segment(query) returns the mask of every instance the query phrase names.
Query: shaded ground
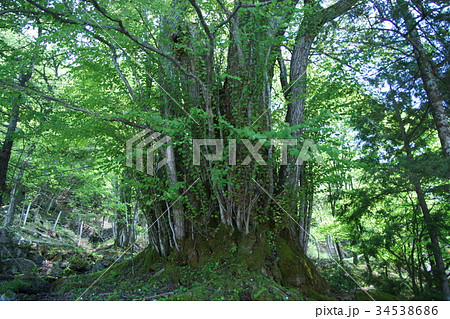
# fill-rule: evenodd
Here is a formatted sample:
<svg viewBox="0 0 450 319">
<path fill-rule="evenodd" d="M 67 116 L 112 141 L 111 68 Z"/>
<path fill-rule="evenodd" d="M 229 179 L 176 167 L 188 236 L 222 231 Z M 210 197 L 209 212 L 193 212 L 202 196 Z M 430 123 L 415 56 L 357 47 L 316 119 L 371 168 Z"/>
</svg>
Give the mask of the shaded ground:
<svg viewBox="0 0 450 319">
<path fill-rule="evenodd" d="M 233 253 L 223 255 L 219 258 L 209 258 L 192 266 L 179 266 L 169 259 L 164 260 L 145 250 L 133 258 L 127 253 L 126 258 L 114 263 L 123 252 L 105 244 L 95 249 L 84 249 L 74 246 L 68 233 L 68 239 L 39 237 L 36 241 L 32 237 L 24 238 L 27 233 L 35 233 L 35 230 L 22 230 L 13 234 L 7 233 L 3 229 L 0 233 L 1 250 L 0 269 L 0 299 L 7 300 L 194 300 L 371 300 L 344 272 L 340 272 L 337 268 L 323 262 L 317 265 L 329 283 L 331 282 L 329 295 L 319 294 L 311 290 L 285 286 L 258 271 L 250 271 L 247 265 Z M 370 294 L 377 300 L 393 300 L 398 299 L 392 295 L 371 291 Z"/>
</svg>

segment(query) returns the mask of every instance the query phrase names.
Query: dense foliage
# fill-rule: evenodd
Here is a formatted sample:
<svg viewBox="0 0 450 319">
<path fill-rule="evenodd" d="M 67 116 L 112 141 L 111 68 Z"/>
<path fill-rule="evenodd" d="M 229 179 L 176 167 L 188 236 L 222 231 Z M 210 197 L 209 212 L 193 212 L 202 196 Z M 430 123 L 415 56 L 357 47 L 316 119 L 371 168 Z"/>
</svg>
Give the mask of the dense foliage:
<svg viewBox="0 0 450 319">
<path fill-rule="evenodd" d="M 4 226 L 14 230 L 39 222 L 40 217 L 53 224 L 52 231 L 71 229 L 80 246 L 85 225 L 92 227 L 84 236 L 111 239 L 116 248 L 137 250 L 140 271 L 157 271 L 154 259 L 172 275 L 186 276 L 190 271 L 199 276 L 181 280 L 192 289 L 203 289 L 202 276 L 212 281 L 207 270 L 228 282 L 220 263 L 247 279 L 258 273 L 258 286 L 251 293 L 236 290 L 231 299 L 284 299 L 297 293 L 281 291 L 283 285 L 317 300 L 331 293 L 345 299 L 345 292 L 370 288 L 407 299 L 450 299 L 447 275 L 450 262 L 449 223 L 450 131 L 448 120 L 450 78 L 449 59 L 450 6 L 443 0 L 331 0 L 272 0 L 266 1 L 196 0 L 100 0 L 2 0 L 0 8 L 0 144 L 0 201 Z M 215 286 L 209 290 L 212 299 L 224 299 Z M 105 225 L 111 223 L 111 237 L 102 236 Z M 162 141 L 158 148 L 138 149 L 157 141 Z M 192 291 L 189 298 L 209 298 Z M 221 148 L 224 155 L 221 160 L 213 157 Z M 126 143 L 136 136 L 133 150 Z M 268 290 L 266 280 L 277 282 Z M 149 246 L 144 251 L 137 241 Z M 195 269 L 204 264 L 204 273 Z"/>
</svg>

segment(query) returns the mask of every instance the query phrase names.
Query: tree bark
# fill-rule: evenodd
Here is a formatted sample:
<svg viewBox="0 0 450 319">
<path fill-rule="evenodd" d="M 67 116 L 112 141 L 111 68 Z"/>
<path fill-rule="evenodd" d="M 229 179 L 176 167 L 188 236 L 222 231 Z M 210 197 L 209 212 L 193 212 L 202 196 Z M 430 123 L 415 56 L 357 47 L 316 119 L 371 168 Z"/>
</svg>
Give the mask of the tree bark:
<svg viewBox="0 0 450 319">
<path fill-rule="evenodd" d="M 284 92 L 285 98 L 288 102 L 288 108 L 286 116 L 286 121 L 291 127 L 303 124 L 305 113 L 307 82 L 307 71 L 309 55 L 314 41 L 321 29 L 325 24 L 342 15 L 354 6 L 359 0 L 341 0 L 331 6 L 323 9 L 317 0 L 306 0 L 305 5 L 306 9 L 296 37 L 290 65 L 290 85 Z M 306 190 L 302 189 L 300 197 L 300 212 L 298 212 L 298 207 L 297 202 L 299 198 L 297 190 L 304 178 L 305 172 L 304 164 L 298 165 L 296 156 L 288 153 L 287 166 L 280 166 L 279 175 L 278 193 L 285 192 L 284 201 L 288 205 L 287 209 L 294 215 L 300 214 L 298 221 L 301 235 L 300 242 L 304 245 L 303 250 L 307 250 L 304 231 L 309 228 L 309 223 L 310 219 L 307 215 L 307 201 Z M 295 129 L 291 134 L 293 138 L 298 139 L 303 136 L 303 129 Z"/>
<path fill-rule="evenodd" d="M 412 44 L 415 59 L 418 66 L 426 94 L 428 99 L 431 112 L 438 134 L 444 156 L 450 157 L 450 129 L 446 111 L 443 103 L 443 99 L 440 93 L 436 78 L 433 71 L 433 63 L 424 48 L 419 34 L 417 30 L 417 24 L 409 9 L 407 2 L 403 0 L 399 0 L 399 4 L 398 7 L 402 13 L 408 31 L 404 37 Z"/>
<path fill-rule="evenodd" d="M 53 232 L 55 232 L 58 222 L 62 213 L 62 211 L 60 211 L 57 216 L 57 220 L 56 218 L 54 225 L 52 229 Z M 27 211 L 28 213 L 28 210 Z"/>
<path fill-rule="evenodd" d="M 29 159 L 35 148 L 35 144 L 33 144 L 25 155 L 25 156 L 20 165 L 16 176 L 13 183 L 13 188 L 11 193 L 10 202 L 7 213 L 4 223 L 4 227 L 7 227 L 11 225 L 15 216 L 16 212 L 16 207 L 21 198 L 23 186 L 21 182 L 22 182 L 22 178 L 28 163 Z"/>
<path fill-rule="evenodd" d="M 25 227 L 28 217 L 30 209 L 33 203 L 33 201 L 32 199 L 29 203 L 27 208 L 26 211 L 24 218 L 22 227 Z"/>
<path fill-rule="evenodd" d="M 443 294 L 444 300 L 450 300 L 450 291 L 448 283 L 445 265 L 443 259 L 438 237 L 438 232 L 431 216 L 429 208 L 425 198 L 425 194 L 423 190 L 419 176 L 415 173 L 411 173 L 409 179 L 415 190 L 420 208 L 422 212 L 426 227 L 428 231 L 432 246 L 432 252 L 435 262 L 435 266 L 431 263 L 434 276 Z M 403 141 L 406 154 L 411 161 L 413 158 L 413 154 L 410 145 L 410 141 L 406 133 L 405 127 L 399 111 L 396 109 L 396 115 L 402 136 Z"/>
<path fill-rule="evenodd" d="M 14 142 L 14 138 L 13 135 L 16 130 L 19 118 L 19 114 L 22 101 L 21 100 L 21 95 L 19 95 L 13 102 L 6 134 L 2 146 L 0 150 L 0 206 L 2 206 L 4 201 L 4 197 L 8 195 L 6 187 L 7 175 L 12 150 Z M 18 86 L 23 87 L 28 82 L 31 77 L 32 73 L 30 71 L 28 74 L 19 74 Z"/>
<path fill-rule="evenodd" d="M 84 221 L 81 221 L 79 230 L 78 239 L 77 246 L 81 246 L 80 245 L 82 238 L 83 229 Z"/>
</svg>

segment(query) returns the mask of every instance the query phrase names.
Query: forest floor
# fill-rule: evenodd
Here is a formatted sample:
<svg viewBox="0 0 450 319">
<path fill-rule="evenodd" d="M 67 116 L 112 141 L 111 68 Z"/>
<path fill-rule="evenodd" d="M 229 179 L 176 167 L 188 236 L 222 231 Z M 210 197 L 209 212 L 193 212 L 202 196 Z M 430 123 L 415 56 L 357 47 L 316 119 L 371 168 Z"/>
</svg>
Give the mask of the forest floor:
<svg viewBox="0 0 450 319">
<path fill-rule="evenodd" d="M 286 287 L 266 276 L 250 270 L 231 255 L 220 260 L 211 259 L 194 266 L 180 266 L 168 261 L 157 261 L 149 268 L 142 257 L 145 253 L 138 254 L 140 247 L 136 247 L 135 255 L 115 248 L 108 242 L 96 246 L 84 241 L 79 247 L 76 234 L 66 229 L 56 235 L 51 232 L 50 224 L 42 223 L 40 225 L 17 229 L 12 232 L 0 232 L 0 243 L 3 239 L 0 263 L 0 300 L 111 300 L 264 300 L 370 300 L 369 296 L 349 278 L 347 274 L 327 260 L 316 261 L 316 265 L 330 285 L 330 293 L 325 296 L 291 287 Z M 399 298 L 372 289 L 369 294 L 377 300 L 399 300 Z"/>
</svg>

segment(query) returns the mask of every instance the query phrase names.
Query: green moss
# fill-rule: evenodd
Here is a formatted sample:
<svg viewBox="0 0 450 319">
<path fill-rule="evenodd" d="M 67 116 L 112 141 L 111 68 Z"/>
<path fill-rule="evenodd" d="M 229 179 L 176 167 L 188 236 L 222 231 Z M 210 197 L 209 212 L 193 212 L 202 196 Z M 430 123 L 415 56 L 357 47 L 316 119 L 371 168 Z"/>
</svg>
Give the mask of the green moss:
<svg viewBox="0 0 450 319">
<path fill-rule="evenodd" d="M 334 299 L 326 295 L 325 295 L 318 293 L 310 288 L 307 288 L 306 293 L 308 300 L 319 301 L 333 301 Z"/>
<path fill-rule="evenodd" d="M 0 295 L 1 293 L 5 293 L 8 291 L 19 292 L 25 288 L 31 288 L 32 286 L 33 285 L 29 282 L 19 279 L 15 279 L 10 281 L 2 283 L 0 286 Z"/>
<path fill-rule="evenodd" d="M 81 271 L 87 267 L 89 266 L 89 262 L 87 261 L 85 257 L 79 255 L 75 255 L 69 259 L 70 267 L 72 269 L 77 271 Z"/>
<path fill-rule="evenodd" d="M 279 267 L 282 277 L 283 282 L 288 285 L 291 285 L 296 287 L 300 287 L 306 284 L 307 280 L 306 274 L 306 270 L 303 269 L 301 261 L 291 248 L 290 248 L 286 242 L 283 238 L 279 237 L 277 240 L 277 251 L 280 259 L 279 263 Z"/>
<path fill-rule="evenodd" d="M 112 294 L 114 295 L 110 295 L 107 299 L 106 297 L 105 301 L 117 301 L 119 300 L 119 296 Z"/>
<path fill-rule="evenodd" d="M 220 225 L 217 229 L 213 237 L 209 239 L 207 245 L 211 248 L 212 256 L 218 259 L 224 258 L 229 255 L 233 248 L 233 247 L 237 246 L 233 230 L 230 225 Z"/>
<path fill-rule="evenodd" d="M 200 300 L 211 300 L 211 295 L 212 297 L 213 292 L 202 287 L 195 287 L 191 289 L 190 289 L 183 293 L 183 292 L 179 295 L 177 295 L 171 298 L 171 300 L 195 301 Z"/>
<path fill-rule="evenodd" d="M 57 279 L 51 284 L 50 289 L 51 292 L 58 292 L 60 291 L 63 284 L 66 280 L 66 278 L 61 278 Z"/>
<path fill-rule="evenodd" d="M 319 275 L 315 267 L 303 253 L 293 242 L 285 237 L 270 235 L 263 231 L 251 234 L 238 236 L 231 227 L 222 225 L 217 230 L 214 236 L 193 241 L 188 238 L 182 243 L 179 252 L 174 251 L 170 257 L 160 257 L 156 250 L 148 248 L 135 256 L 133 265 L 135 272 L 131 273 L 132 264 L 130 259 L 117 263 L 108 270 L 83 298 L 91 300 L 117 300 L 119 295 L 123 300 L 144 299 L 150 296 L 160 296 L 156 299 L 173 300 L 303 300 L 303 293 L 307 293 L 308 297 L 317 300 L 328 300 Z M 99 277 L 100 273 L 93 273 L 86 275 L 71 276 L 68 280 L 58 283 L 56 290 L 77 297 Z M 72 262 L 81 263 L 80 257 L 74 256 Z M 310 291 L 305 290 L 310 286 Z"/>
<path fill-rule="evenodd" d="M 66 276 L 69 276 L 75 274 L 76 272 L 69 267 L 68 267 L 63 270 L 63 274 Z"/>
<path fill-rule="evenodd" d="M 286 285 L 302 288 L 304 290 L 311 289 L 320 294 L 326 294 L 328 289 L 325 281 L 320 275 L 312 263 L 300 249 L 292 248 L 296 245 L 289 245 L 286 240 L 279 236 L 276 239 L 277 252 L 279 256 L 279 262 L 278 266 L 282 277 L 282 282 Z"/>
<path fill-rule="evenodd" d="M 355 300 L 360 301 L 372 301 L 372 298 L 376 300 L 377 301 L 402 301 L 405 300 L 395 296 L 394 296 L 388 293 L 375 291 L 368 291 L 368 295 L 365 291 L 358 290 L 355 295 Z M 371 297 L 368 296 L 370 295 Z"/>
<path fill-rule="evenodd" d="M 162 259 L 158 252 L 155 249 L 151 248 L 147 248 L 144 250 L 135 257 L 134 261 L 138 269 L 139 269 L 145 272 L 150 272 L 154 271 L 158 269 L 160 264 L 161 264 Z"/>
<path fill-rule="evenodd" d="M 267 301 L 274 300 L 274 294 L 273 294 L 269 291 L 267 287 L 261 287 L 258 289 L 256 289 L 253 291 L 252 300 L 261 301 Z"/>
<path fill-rule="evenodd" d="M 249 235 L 244 237 L 239 241 L 238 252 L 238 258 L 241 263 L 247 265 L 249 270 L 254 271 L 260 272 L 263 267 L 266 270 L 271 269 L 272 267 L 270 259 L 272 254 L 269 243 L 265 238 L 255 238 L 255 236 Z"/>
</svg>

